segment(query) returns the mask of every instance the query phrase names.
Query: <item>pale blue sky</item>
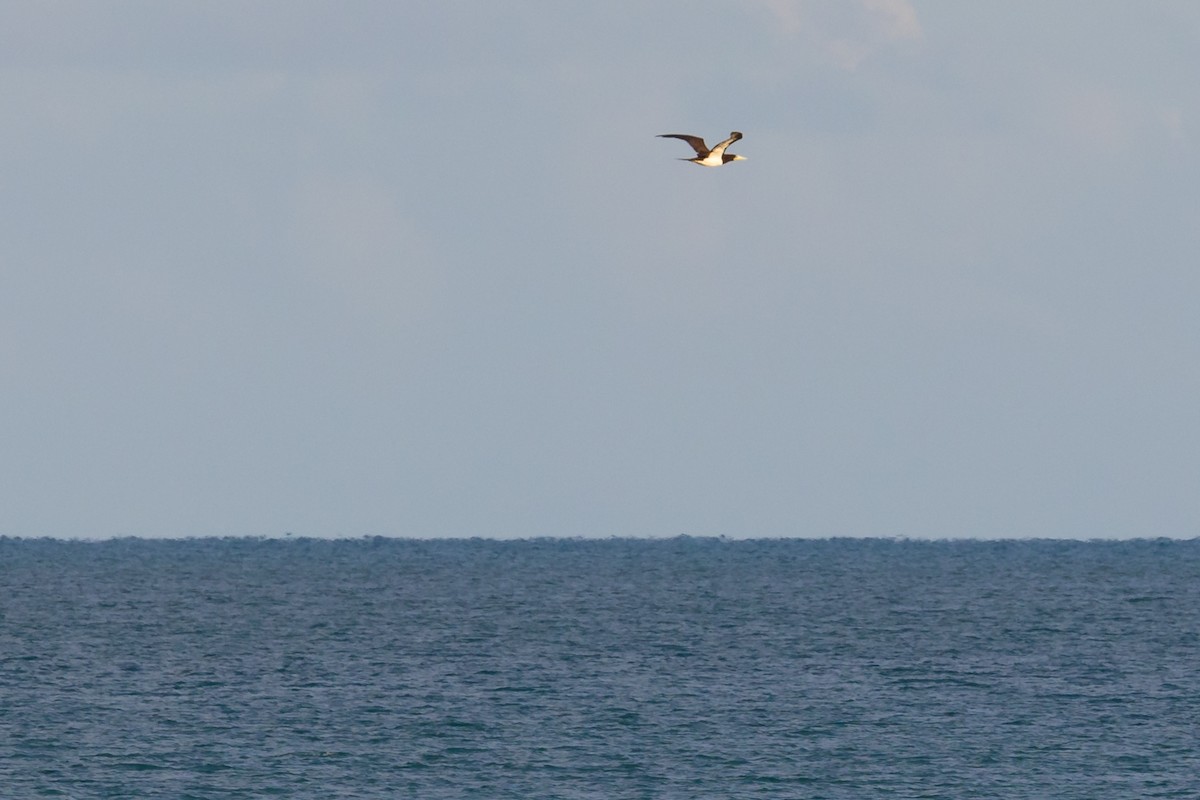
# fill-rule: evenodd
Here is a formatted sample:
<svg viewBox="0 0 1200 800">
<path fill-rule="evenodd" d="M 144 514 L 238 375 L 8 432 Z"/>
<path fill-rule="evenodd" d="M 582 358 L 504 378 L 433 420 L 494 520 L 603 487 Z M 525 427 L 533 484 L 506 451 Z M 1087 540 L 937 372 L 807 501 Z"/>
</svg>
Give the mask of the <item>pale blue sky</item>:
<svg viewBox="0 0 1200 800">
<path fill-rule="evenodd" d="M 1190 537 L 1200 535 L 1200 11 L 1196 2 L 801 0 L 720 2 L 5 2 L 0 20 L 0 535 L 65 537 L 246 535 L 651 536 Z M 654 135 L 681 131 L 719 140 L 736 128 L 744 161 L 713 171 L 679 161 L 687 146 Z"/>
</svg>

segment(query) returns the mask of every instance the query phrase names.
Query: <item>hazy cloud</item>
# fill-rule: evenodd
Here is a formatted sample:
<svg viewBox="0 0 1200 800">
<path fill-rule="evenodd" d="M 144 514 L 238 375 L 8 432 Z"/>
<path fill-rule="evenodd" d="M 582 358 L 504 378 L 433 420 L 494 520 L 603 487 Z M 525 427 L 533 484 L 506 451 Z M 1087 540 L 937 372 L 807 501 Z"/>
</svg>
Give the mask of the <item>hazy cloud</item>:
<svg viewBox="0 0 1200 800">
<path fill-rule="evenodd" d="M 908 0 L 855 0 L 851 3 L 828 0 L 759 0 L 773 19 L 778 31 L 786 35 L 804 37 L 820 48 L 831 62 L 844 69 L 853 70 L 879 48 L 896 41 L 921 39 L 922 31 L 915 8 Z"/>
<path fill-rule="evenodd" d="M 873 21 L 884 37 L 891 39 L 918 39 L 923 35 L 915 9 L 908 0 L 861 0 L 863 6 L 871 15 Z"/>
</svg>

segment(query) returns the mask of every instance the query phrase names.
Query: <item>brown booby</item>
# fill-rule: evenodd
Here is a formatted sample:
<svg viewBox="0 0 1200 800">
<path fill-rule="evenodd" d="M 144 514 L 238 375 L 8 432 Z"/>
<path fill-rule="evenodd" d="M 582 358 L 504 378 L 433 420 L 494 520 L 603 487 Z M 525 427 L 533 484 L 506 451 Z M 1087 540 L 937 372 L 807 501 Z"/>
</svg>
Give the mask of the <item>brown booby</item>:
<svg viewBox="0 0 1200 800">
<path fill-rule="evenodd" d="M 702 138 L 697 136 L 680 134 L 666 134 L 658 135 L 658 138 L 676 138 L 686 141 L 695 151 L 697 155 L 693 158 L 682 159 L 705 167 L 718 167 L 730 162 L 738 160 L 747 160 L 742 156 L 725 153 L 726 148 L 743 137 L 741 132 L 733 131 L 728 138 L 709 149 Z"/>
</svg>

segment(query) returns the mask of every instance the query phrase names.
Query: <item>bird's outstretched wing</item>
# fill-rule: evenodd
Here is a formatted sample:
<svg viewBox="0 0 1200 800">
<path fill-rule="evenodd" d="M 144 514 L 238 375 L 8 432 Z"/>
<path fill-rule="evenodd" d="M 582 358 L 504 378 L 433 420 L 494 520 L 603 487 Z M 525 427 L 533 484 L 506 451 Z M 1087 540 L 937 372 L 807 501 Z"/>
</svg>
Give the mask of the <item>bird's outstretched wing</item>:
<svg viewBox="0 0 1200 800">
<path fill-rule="evenodd" d="M 675 138 L 683 140 L 689 144 L 695 151 L 697 155 L 702 158 L 707 156 L 710 152 L 702 138 L 697 136 L 678 134 L 661 134 L 657 138 Z M 724 144 L 728 145 L 729 141 Z"/>
<path fill-rule="evenodd" d="M 742 133 L 735 131 L 731 133 L 730 137 L 714 146 L 711 152 L 716 156 L 722 156 L 726 148 L 743 137 Z"/>
</svg>

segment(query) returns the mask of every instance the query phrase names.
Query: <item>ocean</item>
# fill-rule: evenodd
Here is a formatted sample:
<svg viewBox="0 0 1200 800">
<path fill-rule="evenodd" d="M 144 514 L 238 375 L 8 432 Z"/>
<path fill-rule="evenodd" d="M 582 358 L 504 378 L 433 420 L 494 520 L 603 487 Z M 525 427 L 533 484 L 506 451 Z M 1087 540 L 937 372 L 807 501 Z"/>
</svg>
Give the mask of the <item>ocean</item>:
<svg viewBox="0 0 1200 800">
<path fill-rule="evenodd" d="M 0 794 L 1 798 L 521 798 L 685 800 L 863 798 L 1077 798 L 1087 800 L 1200 797 L 1200 541 L 1067 542 L 1063 541 L 724 540 L 683 538 L 664 540 L 395 540 L 234 539 L 70 541 L 0 538 Z"/>
</svg>

